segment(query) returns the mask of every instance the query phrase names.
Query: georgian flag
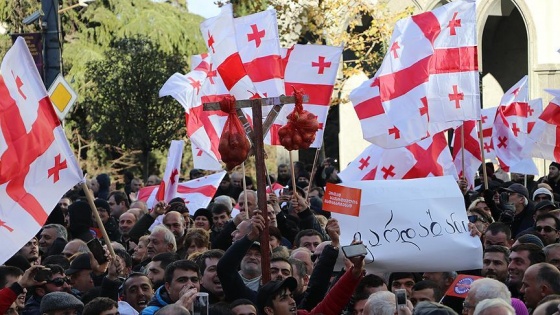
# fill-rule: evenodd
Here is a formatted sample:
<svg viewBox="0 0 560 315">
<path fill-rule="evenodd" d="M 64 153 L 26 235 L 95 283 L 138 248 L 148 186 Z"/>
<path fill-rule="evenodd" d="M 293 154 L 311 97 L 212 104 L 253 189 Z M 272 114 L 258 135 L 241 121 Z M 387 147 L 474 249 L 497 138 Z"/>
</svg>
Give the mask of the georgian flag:
<svg viewBox="0 0 560 315">
<path fill-rule="evenodd" d="M 457 172 L 455 168 L 451 154 L 447 146 L 447 142 L 442 132 L 418 142 L 405 147 L 390 149 L 384 149 L 375 145 L 371 145 L 367 148 L 353 161 L 342 171 L 338 175 L 342 181 L 377 180 L 410 179 L 413 178 L 421 178 L 433 176 L 438 176 L 451 175 L 457 178 Z"/>
<path fill-rule="evenodd" d="M 159 190 L 156 196 L 156 201 L 163 201 L 168 202 L 173 199 L 177 191 L 177 189 L 181 172 L 181 163 L 183 152 L 184 144 L 184 140 L 172 140 L 169 150 L 168 154 L 166 167 L 163 178 L 159 186 Z"/>
<path fill-rule="evenodd" d="M 222 180 L 227 172 L 223 171 L 214 174 L 184 182 L 178 184 L 176 193 L 173 196 L 173 198 L 178 197 L 182 198 L 185 202 L 186 206 L 192 214 L 199 208 L 206 208 L 211 201 Z M 138 194 L 137 199 L 147 203 L 148 208 L 152 208 L 157 203 L 156 196 L 160 186 L 155 185 L 141 188 Z"/>
<path fill-rule="evenodd" d="M 405 146 L 450 127 L 458 126 L 462 120 L 477 120 L 480 114 L 476 44 L 475 2 L 467 0 L 455 1 L 431 11 L 397 21 L 389 48 L 381 66 L 373 78 L 365 82 L 349 95 L 361 123 L 364 139 L 385 148 L 393 148 Z"/>
<path fill-rule="evenodd" d="M 230 94 L 241 100 L 254 98 L 259 96 L 256 89 L 246 71 L 239 53 L 236 38 L 235 26 L 233 17 L 232 4 L 227 4 L 223 6 L 219 15 L 208 19 L 202 22 L 200 26 L 201 31 L 213 63 L 225 86 Z"/>
<path fill-rule="evenodd" d="M 523 154 L 524 158 L 519 162 L 510 166 L 510 172 L 521 174 L 527 174 L 538 175 L 538 170 L 536 165 L 534 161 L 530 156 L 530 150 L 524 149 Z M 526 130 L 529 135 L 532 130 L 536 122 L 543 111 L 542 103 L 542 99 L 538 99 L 530 100 L 528 103 L 527 114 L 527 118 L 523 123 L 527 125 Z M 524 141 L 526 141 L 526 146 L 528 147 L 530 143 L 530 139 L 528 138 Z"/>
<path fill-rule="evenodd" d="M 48 95 L 25 41 L 22 37 L 18 37 L 13 46 L 5 55 L 0 68 L 0 142 L 0 235 L 3 245 L 0 255 L 0 264 L 5 262 L 39 231 L 62 195 L 78 183 L 83 181 L 83 174 L 68 143 L 66 136 Z"/>
<path fill-rule="evenodd" d="M 532 156 L 560 162 L 560 90 L 545 90 L 554 96 L 552 100 L 544 110 L 537 120 L 529 135 L 529 142 L 531 146 L 529 150 Z"/>
<path fill-rule="evenodd" d="M 473 188 L 475 178 L 482 161 L 479 139 L 479 134 L 477 125 L 477 121 L 474 120 L 464 121 L 461 127 L 455 129 L 454 135 L 452 156 L 459 178 L 463 177 L 467 180 L 469 187 Z M 462 152 L 461 139 L 463 137 L 464 139 L 464 152 Z M 462 169 L 464 163 L 465 170 Z M 464 128 L 464 137 L 462 136 Z M 463 155 L 465 160 L 463 164 Z"/>
<path fill-rule="evenodd" d="M 245 69 L 249 77 L 262 97 L 276 97 L 284 94 L 283 68 L 282 61 L 282 51 L 279 40 L 276 12 L 273 8 L 264 11 L 234 19 L 236 38 L 239 53 Z"/>
<path fill-rule="evenodd" d="M 302 45 L 296 44 L 292 48 L 285 50 L 283 60 L 285 66 L 284 75 L 285 95 L 292 95 L 294 87 L 297 90 L 303 90 L 305 94 L 309 96 L 309 101 L 303 103 L 303 108 L 316 116 L 320 127 L 316 134 L 315 140 L 310 147 L 317 148 L 321 146 L 323 141 L 323 135 L 332 94 L 342 56 L 343 47 L 339 47 L 323 45 Z M 293 111 L 295 104 L 287 104 L 283 106 L 270 130 L 269 134 L 265 137 L 265 142 L 274 145 L 281 145 L 277 134 L 278 129 L 287 123 L 287 115 Z"/>
<path fill-rule="evenodd" d="M 459 126 L 461 121 L 478 119 L 480 115 L 480 95 L 477 51 L 476 6 L 474 1 L 454 1 L 454 2 L 433 10 L 433 16 L 438 20 L 440 28 L 438 35 L 436 30 L 425 31 L 428 38 L 432 37 L 434 52 L 431 58 L 430 73 L 427 89 L 429 128 L 430 134 L 434 134 L 440 131 Z"/>
<path fill-rule="evenodd" d="M 510 172 L 510 167 L 522 162 L 525 157 L 524 150 L 526 144 L 528 131 L 528 119 L 530 110 L 528 99 L 528 95 L 527 76 L 525 76 L 505 93 L 500 102 L 495 118 L 492 136 L 492 140 L 497 159 L 500 163 L 500 167 L 506 172 Z M 532 169 L 522 170 L 517 171 L 525 174 L 531 174 Z"/>
<path fill-rule="evenodd" d="M 481 110 L 481 117 L 480 119 L 482 123 L 483 144 L 484 156 L 487 159 L 491 159 L 496 158 L 494 146 L 492 139 L 493 128 L 497 110 L 497 107 L 490 108 L 485 108 Z"/>
<path fill-rule="evenodd" d="M 184 75 L 176 73 L 171 76 L 160 90 L 159 97 L 171 96 L 177 100 L 185 109 L 185 117 L 187 129 L 187 134 L 191 142 L 191 147 L 194 167 L 209 170 L 221 170 L 222 166 L 219 162 L 219 154 L 217 147 L 219 139 L 213 125 L 208 117 L 216 112 L 203 112 L 201 100 L 204 86 L 206 81 L 213 83 L 213 75 L 215 75 L 215 70 L 211 70 L 212 64 L 208 54 L 199 55 L 191 56 L 191 61 L 192 69 L 188 74 Z M 215 141 L 210 140 L 211 135 L 218 137 Z"/>
</svg>

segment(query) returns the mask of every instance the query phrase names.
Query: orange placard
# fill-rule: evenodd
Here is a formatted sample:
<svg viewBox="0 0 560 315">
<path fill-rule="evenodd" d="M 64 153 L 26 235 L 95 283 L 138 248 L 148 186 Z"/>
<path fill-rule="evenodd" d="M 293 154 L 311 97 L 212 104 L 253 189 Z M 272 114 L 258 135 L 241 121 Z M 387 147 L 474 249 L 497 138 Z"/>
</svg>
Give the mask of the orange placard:
<svg viewBox="0 0 560 315">
<path fill-rule="evenodd" d="M 355 216 L 359 216 L 360 205 L 361 197 L 361 189 L 343 186 L 330 183 L 327 183 L 326 188 L 325 194 L 323 198 L 323 210 L 349 215 Z"/>
</svg>

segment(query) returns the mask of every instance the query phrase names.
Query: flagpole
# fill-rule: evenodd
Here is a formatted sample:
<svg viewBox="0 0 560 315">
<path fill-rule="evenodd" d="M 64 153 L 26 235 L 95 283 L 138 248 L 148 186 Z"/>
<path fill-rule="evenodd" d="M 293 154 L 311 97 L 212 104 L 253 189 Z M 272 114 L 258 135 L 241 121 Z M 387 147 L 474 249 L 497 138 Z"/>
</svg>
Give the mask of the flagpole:
<svg viewBox="0 0 560 315">
<path fill-rule="evenodd" d="M 312 187 L 311 185 L 314 181 L 314 179 L 315 173 L 317 169 L 317 165 L 318 157 L 322 148 L 322 143 L 316 150 L 314 159 L 312 169 L 310 176 L 310 183 L 309 187 L 311 188 Z M 307 202 L 309 202 L 309 193 L 307 196 Z M 315 185 L 316 187 L 316 182 Z"/>
<path fill-rule="evenodd" d="M 289 151 L 289 155 L 291 168 L 291 178 L 292 186 L 293 196 L 297 196 L 296 183 L 294 167 L 292 152 L 293 151 Z"/>
<path fill-rule="evenodd" d="M 250 219 L 249 210 L 248 212 L 247 196 L 246 177 L 245 162 L 243 162 L 242 165 L 243 178 L 242 181 L 243 185 L 244 203 L 244 207 L 247 219 Z"/>
<path fill-rule="evenodd" d="M 85 182 L 82 183 L 82 188 L 86 196 L 89 205 L 92 210 L 92 212 L 97 223 L 98 227 L 102 234 L 103 238 L 113 260 L 117 257 L 112 246 L 106 230 L 100 217 L 96 205 L 95 207 L 93 196 L 91 190 L 87 186 Z"/>
<path fill-rule="evenodd" d="M 464 142 L 465 138 L 464 134 L 465 132 L 464 125 L 464 121 L 462 122 L 461 131 L 461 161 L 462 173 L 463 175 L 462 177 L 464 180 L 465 176 L 465 153 Z"/>
<path fill-rule="evenodd" d="M 485 162 L 485 158 L 483 136 L 483 130 L 482 121 L 478 119 L 479 129 L 479 139 L 481 150 L 482 167 L 483 171 L 483 177 L 484 187 L 486 191 L 488 188 L 488 182 L 486 166 Z"/>
</svg>

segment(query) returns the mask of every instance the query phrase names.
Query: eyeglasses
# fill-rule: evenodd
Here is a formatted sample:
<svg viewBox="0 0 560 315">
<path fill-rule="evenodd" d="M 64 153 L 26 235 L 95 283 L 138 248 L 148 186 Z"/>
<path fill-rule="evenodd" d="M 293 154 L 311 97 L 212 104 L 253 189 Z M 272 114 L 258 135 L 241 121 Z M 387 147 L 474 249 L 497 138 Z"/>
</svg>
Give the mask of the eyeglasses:
<svg viewBox="0 0 560 315">
<path fill-rule="evenodd" d="M 479 222 L 486 223 L 489 221 L 482 217 L 476 217 L 476 218 L 475 222 Z"/>
<path fill-rule="evenodd" d="M 47 281 L 47 283 L 50 283 L 56 286 L 57 287 L 62 287 L 65 283 L 69 283 L 69 279 L 65 278 L 58 278 L 51 280 Z"/>
<path fill-rule="evenodd" d="M 550 226 L 536 226 L 535 229 L 538 232 L 542 232 L 544 230 L 545 233 L 550 233 L 554 231 L 559 231 L 557 229 Z"/>
</svg>

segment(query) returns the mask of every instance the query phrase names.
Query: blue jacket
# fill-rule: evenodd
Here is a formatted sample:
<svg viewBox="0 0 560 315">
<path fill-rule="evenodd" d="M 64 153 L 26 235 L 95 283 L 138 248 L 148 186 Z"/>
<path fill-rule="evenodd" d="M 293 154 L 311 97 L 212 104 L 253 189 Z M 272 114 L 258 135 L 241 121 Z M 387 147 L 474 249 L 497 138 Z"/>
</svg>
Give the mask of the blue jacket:
<svg viewBox="0 0 560 315">
<path fill-rule="evenodd" d="M 156 291 L 151 301 L 149 302 L 147 307 L 142 311 L 141 315 L 151 315 L 155 314 L 158 310 L 172 303 L 170 300 L 168 293 L 165 288 L 164 286 L 160 286 Z"/>
<path fill-rule="evenodd" d="M 40 305 L 42 298 L 34 295 L 32 295 L 28 300 L 26 303 L 22 313 L 24 315 L 41 315 L 40 309 Z"/>
</svg>

